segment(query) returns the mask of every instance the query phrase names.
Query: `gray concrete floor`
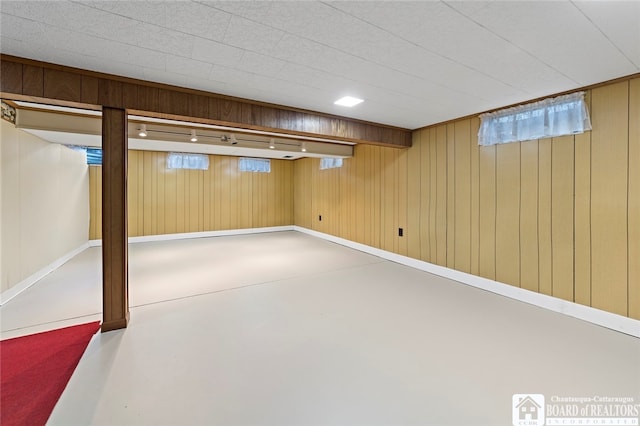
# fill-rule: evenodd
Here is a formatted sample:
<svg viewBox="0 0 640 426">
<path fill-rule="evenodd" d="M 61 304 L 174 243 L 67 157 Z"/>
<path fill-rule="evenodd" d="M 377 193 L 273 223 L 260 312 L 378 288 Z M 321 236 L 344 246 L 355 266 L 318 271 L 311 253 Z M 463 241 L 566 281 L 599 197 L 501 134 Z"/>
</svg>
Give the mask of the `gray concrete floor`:
<svg viewBox="0 0 640 426">
<path fill-rule="evenodd" d="M 512 425 L 512 394 L 542 394 L 546 397 L 627 396 L 640 405 L 640 339 L 477 289 L 293 231 L 240 236 L 130 244 L 130 285 L 131 321 L 128 329 L 95 335 L 48 422 L 53 425 Z M 100 319 L 100 248 L 90 248 L 0 308 L 3 338 Z"/>
</svg>

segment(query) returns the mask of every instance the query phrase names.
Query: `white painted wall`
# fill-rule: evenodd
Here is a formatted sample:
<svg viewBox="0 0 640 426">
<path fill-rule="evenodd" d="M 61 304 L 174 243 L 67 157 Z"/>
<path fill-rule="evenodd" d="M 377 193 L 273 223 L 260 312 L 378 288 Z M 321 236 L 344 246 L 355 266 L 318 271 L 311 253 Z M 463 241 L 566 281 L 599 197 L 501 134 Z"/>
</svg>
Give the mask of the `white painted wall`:
<svg viewBox="0 0 640 426">
<path fill-rule="evenodd" d="M 89 216 L 89 194 L 88 169 L 84 155 L 61 145 L 50 143 L 18 129 L 1 119 L 0 155 L 0 291 L 4 292 L 88 242 Z"/>
</svg>

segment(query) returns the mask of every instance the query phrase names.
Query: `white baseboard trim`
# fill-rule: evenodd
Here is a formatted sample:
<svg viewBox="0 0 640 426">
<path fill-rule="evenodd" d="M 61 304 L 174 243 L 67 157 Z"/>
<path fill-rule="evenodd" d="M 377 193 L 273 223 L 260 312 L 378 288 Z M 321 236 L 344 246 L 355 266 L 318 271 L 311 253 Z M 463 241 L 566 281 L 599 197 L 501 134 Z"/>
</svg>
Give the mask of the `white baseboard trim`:
<svg viewBox="0 0 640 426">
<path fill-rule="evenodd" d="M 598 309 L 582 305 L 488 279 L 426 262 L 334 236 L 294 225 L 293 230 L 317 237 L 398 263 L 453 280 L 468 285 L 546 309 L 579 319 L 636 337 L 640 338 L 640 321 Z"/>
<path fill-rule="evenodd" d="M 56 260 L 10 288 L 0 293 L 0 307 L 34 284 L 42 278 L 59 267 L 61 266 L 72 258 L 86 249 L 91 245 L 87 242 Z"/>
<path fill-rule="evenodd" d="M 231 230 L 211 231 L 186 233 L 164 234 L 147 236 L 131 237 L 128 238 L 128 244 L 145 242 L 166 241 L 174 240 L 200 238 L 227 236 L 229 236 L 275 232 L 288 231 L 292 231 L 294 227 L 291 224 L 286 226 L 265 227 L 257 228 L 235 229 Z M 102 246 L 102 239 L 97 240 L 89 240 L 89 246 L 92 247 Z"/>
</svg>

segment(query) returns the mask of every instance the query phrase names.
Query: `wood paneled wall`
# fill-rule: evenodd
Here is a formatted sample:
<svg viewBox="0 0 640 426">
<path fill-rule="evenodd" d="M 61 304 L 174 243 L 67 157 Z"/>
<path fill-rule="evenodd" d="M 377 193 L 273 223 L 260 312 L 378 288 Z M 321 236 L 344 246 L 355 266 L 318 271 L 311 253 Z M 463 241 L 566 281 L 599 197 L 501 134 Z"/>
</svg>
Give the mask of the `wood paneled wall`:
<svg viewBox="0 0 640 426">
<path fill-rule="evenodd" d="M 166 153 L 160 152 L 130 150 L 128 160 L 128 236 L 140 236 L 289 225 L 293 224 L 293 162 L 285 160 L 271 160 L 271 173 L 238 172 L 238 157 L 209 155 L 210 167 L 207 171 L 199 170 L 166 169 Z M 101 187 L 102 171 L 100 166 L 91 166 L 90 171 L 90 202 L 91 208 L 90 239 L 101 239 Z"/>
<path fill-rule="evenodd" d="M 478 118 L 469 118 L 415 131 L 411 148 L 403 150 L 357 145 L 353 157 L 341 169 L 319 170 L 318 159 L 296 160 L 294 170 L 294 224 L 429 262 L 640 320 L 640 139 L 640 77 L 590 89 L 586 97 L 590 107 L 593 131 L 578 135 L 485 147 L 477 145 Z M 398 228 L 404 228 L 404 237 L 398 237 Z"/>
</svg>

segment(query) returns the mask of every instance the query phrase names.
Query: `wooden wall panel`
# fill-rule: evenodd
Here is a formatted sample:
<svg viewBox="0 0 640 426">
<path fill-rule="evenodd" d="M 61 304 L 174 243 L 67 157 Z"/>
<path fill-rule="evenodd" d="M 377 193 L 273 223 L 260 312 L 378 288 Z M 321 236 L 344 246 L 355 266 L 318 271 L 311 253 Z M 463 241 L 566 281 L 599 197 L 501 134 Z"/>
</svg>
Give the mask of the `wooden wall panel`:
<svg viewBox="0 0 640 426">
<path fill-rule="evenodd" d="M 538 174 L 538 262 L 539 292 L 548 295 L 552 295 L 552 215 L 552 158 L 551 139 L 540 139 L 538 149 L 538 161 L 539 165 Z"/>
<path fill-rule="evenodd" d="M 364 193 L 363 206 L 362 206 L 364 217 L 364 238 L 363 243 L 369 245 L 373 245 L 373 219 L 371 206 L 372 194 L 372 179 L 371 150 L 369 147 L 363 145 L 357 147 L 357 155 L 363 156 L 363 175 Z"/>
<path fill-rule="evenodd" d="M 496 161 L 497 146 L 481 146 L 479 154 L 479 167 L 480 181 L 479 194 L 480 198 L 479 205 L 479 224 L 480 228 L 479 235 L 479 275 L 486 278 L 495 279 L 495 272 L 496 262 L 495 258 L 496 240 Z"/>
<path fill-rule="evenodd" d="M 23 93 L 23 64 L 10 61 L 0 60 L 0 91 L 8 93 Z"/>
<path fill-rule="evenodd" d="M 456 201 L 455 194 L 456 190 L 455 183 L 455 171 L 456 167 L 455 148 L 455 123 L 450 123 L 446 125 L 446 153 L 447 157 L 446 166 L 446 192 L 447 196 L 446 213 L 446 267 L 455 268 L 455 215 Z M 461 163 L 460 168 L 466 165 Z"/>
<path fill-rule="evenodd" d="M 428 241 L 428 235 L 424 235 L 428 229 L 428 219 L 426 225 L 423 229 L 421 222 L 421 212 L 425 212 L 424 216 L 428 217 L 429 209 L 422 207 L 423 198 L 421 194 L 422 193 L 421 156 L 422 143 L 421 138 L 423 132 L 414 132 L 413 137 L 412 146 L 408 151 L 408 173 L 407 192 L 408 202 L 407 233 L 406 237 L 408 242 L 408 246 L 407 255 L 413 258 L 420 259 L 421 257 L 420 243 L 423 239 Z M 428 145 L 424 147 L 428 149 Z M 427 203 L 429 201 L 427 196 Z"/>
<path fill-rule="evenodd" d="M 102 239 L 102 169 L 100 166 L 89 166 L 89 173 L 90 197 L 90 223 L 89 240 Z"/>
<path fill-rule="evenodd" d="M 407 234 L 408 228 L 407 224 L 408 218 L 408 193 L 407 189 L 408 183 L 408 151 L 405 149 L 396 151 L 398 165 L 397 170 L 397 194 L 398 198 L 396 204 L 398 207 L 396 228 L 402 228 L 403 232 L 403 237 L 397 234 L 398 248 L 397 252 L 402 255 L 406 256 L 408 253 L 408 241 Z"/>
<path fill-rule="evenodd" d="M 591 166 L 591 131 L 575 136 L 574 143 L 574 168 L 575 172 L 574 183 L 574 302 L 589 306 L 591 305 L 591 222 L 590 218 Z M 590 93 L 586 93 L 585 100 L 590 112 Z"/>
<path fill-rule="evenodd" d="M 366 244 L 366 219 L 367 213 L 364 208 L 365 202 L 365 187 L 366 175 L 365 176 L 366 158 L 363 154 L 350 159 L 346 159 L 344 162 L 351 166 L 355 167 L 356 181 L 351 180 L 350 190 L 355 191 L 355 196 L 350 198 L 350 207 L 352 210 L 352 218 L 355 222 L 356 233 L 355 240 L 360 243 Z M 340 179 L 347 179 L 344 175 L 349 173 L 349 169 L 340 170 Z M 349 220 L 342 220 L 343 223 L 349 223 Z"/>
<path fill-rule="evenodd" d="M 592 161 L 591 177 L 592 269 L 592 306 L 622 315 L 627 315 L 627 281 L 628 267 L 627 263 L 628 175 L 628 130 L 629 126 L 628 113 L 628 99 L 629 81 L 597 88 L 592 91 Z"/>
<path fill-rule="evenodd" d="M 128 153 L 129 156 L 128 161 L 129 170 L 128 177 L 128 226 L 129 236 L 143 236 L 144 224 L 143 208 L 144 204 L 144 182 L 143 177 L 144 159 L 143 152 L 131 150 Z"/>
<path fill-rule="evenodd" d="M 447 130 L 446 126 L 442 125 L 436 128 L 436 168 L 437 172 L 436 181 L 437 188 L 436 189 L 436 250 L 435 263 L 442 266 L 447 266 L 447 232 L 449 228 L 447 221 L 448 219 L 447 209 L 448 203 L 447 181 L 448 177 L 447 170 L 448 151 L 447 138 Z M 432 262 L 435 260 L 432 255 Z"/>
<path fill-rule="evenodd" d="M 520 286 L 531 291 L 539 291 L 538 282 L 538 267 L 539 263 L 538 254 L 538 160 L 538 139 L 521 143 L 520 170 L 521 181 L 520 186 L 520 237 L 521 241 L 520 248 Z"/>
<path fill-rule="evenodd" d="M 444 239 L 446 242 L 446 234 L 443 238 L 438 235 L 439 231 L 438 225 L 439 217 L 439 206 L 442 213 L 442 217 L 446 219 L 445 204 L 440 204 L 439 196 L 440 186 L 444 187 L 445 183 L 440 181 L 439 170 L 443 168 L 439 164 L 438 149 L 438 132 L 437 128 L 430 128 L 430 139 L 427 146 L 424 144 L 422 149 L 426 152 L 426 159 L 423 164 L 425 175 L 425 179 L 422 183 L 428 188 L 424 204 L 428 211 L 429 222 L 428 227 L 427 243 L 429 248 L 429 257 L 422 259 L 434 263 L 438 263 L 439 248 L 438 243 L 439 239 Z M 441 261 L 446 262 L 446 249 L 443 245 Z"/>
<path fill-rule="evenodd" d="M 454 194 L 455 199 L 454 216 L 454 239 L 453 243 L 454 249 L 454 269 L 469 273 L 471 272 L 471 174 L 470 119 L 455 121 L 454 128 L 455 135 L 454 150 L 455 161 L 454 180 L 453 185 L 455 189 Z"/>
<path fill-rule="evenodd" d="M 565 136 L 553 139 L 552 143 L 552 284 L 552 295 L 569 301 L 574 301 L 574 266 L 573 262 L 574 238 L 574 202 L 573 198 L 574 184 L 574 136 Z"/>
<path fill-rule="evenodd" d="M 478 133 L 480 122 L 479 117 L 473 117 L 470 122 L 470 129 L 471 133 L 470 142 L 470 174 L 471 188 L 470 192 L 471 200 L 471 218 L 470 231 L 471 257 L 470 272 L 475 275 L 479 275 L 479 247 L 480 225 L 479 221 L 480 211 L 479 163 L 479 156 Z"/>
<path fill-rule="evenodd" d="M 419 200 L 421 213 L 420 214 L 420 226 L 421 230 L 419 243 L 420 253 L 417 257 L 422 260 L 429 261 L 434 257 L 435 249 L 435 233 L 431 233 L 431 222 L 435 222 L 435 202 L 433 199 L 433 188 L 431 184 L 431 178 L 433 171 L 431 161 L 431 148 L 435 146 L 435 131 L 432 129 L 425 129 L 420 132 L 419 146 L 420 152 L 420 193 Z"/>
<path fill-rule="evenodd" d="M 520 226 L 519 222 L 520 210 L 520 143 L 509 143 L 497 146 L 496 179 L 497 179 L 496 194 L 496 280 L 505 283 L 516 286 L 520 286 Z"/>
<path fill-rule="evenodd" d="M 382 173 L 382 179 L 383 189 L 381 193 L 381 218 L 382 222 L 381 237 L 381 248 L 390 251 L 394 251 L 395 230 L 394 229 L 394 210 L 397 206 L 394 206 L 395 184 L 395 162 L 394 153 L 387 149 L 381 149 Z"/>
<path fill-rule="evenodd" d="M 30 96 L 43 97 L 44 95 L 44 75 L 43 68 L 31 65 L 26 65 L 26 63 L 23 67 L 22 83 L 23 85 L 23 93 Z"/>
<path fill-rule="evenodd" d="M 59 70 L 49 69 L 45 69 L 43 72 L 43 96 L 47 98 L 57 99 L 66 101 L 81 102 L 81 97 L 82 79 L 80 75 Z M 120 106 L 118 105 L 105 105 L 108 106 Z"/>
<path fill-rule="evenodd" d="M 181 232 L 179 225 L 179 190 L 178 186 L 179 170 L 173 169 L 167 169 L 164 165 L 158 164 L 158 155 L 154 153 L 154 173 L 155 179 L 152 180 L 152 199 L 159 209 L 152 208 L 152 222 L 151 226 L 155 234 L 169 234 Z M 163 214 L 165 220 L 160 220 Z"/>
<path fill-rule="evenodd" d="M 268 174 L 262 173 L 238 172 L 238 159 L 234 157 L 210 156 L 210 170 L 177 170 L 166 169 L 166 153 L 129 150 L 128 203 L 129 236 L 139 236 L 287 225 L 293 224 L 293 163 L 285 160 L 272 160 L 272 172 Z M 90 171 L 90 202 L 91 206 L 90 239 L 100 239 L 101 166 L 91 166 Z"/>
<path fill-rule="evenodd" d="M 640 77 L 630 81 L 629 98 L 629 154 L 628 191 L 629 197 L 628 206 L 628 316 L 640 320 L 640 202 Z"/>
<path fill-rule="evenodd" d="M 338 224 L 338 233 L 335 235 L 343 235 L 347 238 L 353 241 L 358 241 L 357 232 L 357 222 L 355 208 L 354 210 L 356 193 L 354 188 L 357 184 L 358 174 L 356 161 L 354 157 L 354 161 L 347 161 L 343 163 L 343 167 L 337 170 L 339 176 L 338 181 L 339 188 L 338 189 L 339 193 L 350 193 L 355 196 L 348 198 L 338 198 L 338 214 L 341 219 Z M 328 169 L 323 172 L 331 172 L 331 169 Z"/>
</svg>

